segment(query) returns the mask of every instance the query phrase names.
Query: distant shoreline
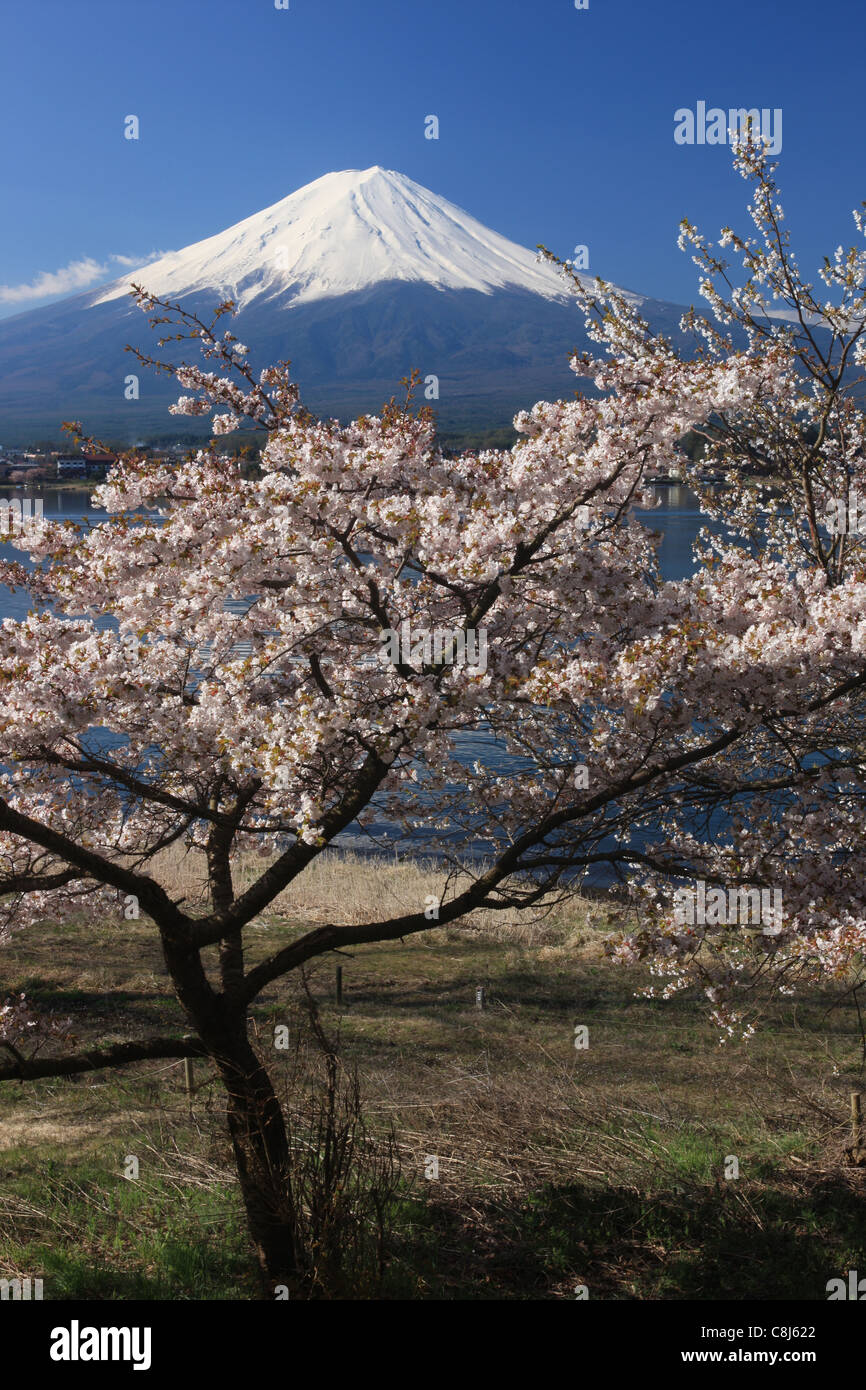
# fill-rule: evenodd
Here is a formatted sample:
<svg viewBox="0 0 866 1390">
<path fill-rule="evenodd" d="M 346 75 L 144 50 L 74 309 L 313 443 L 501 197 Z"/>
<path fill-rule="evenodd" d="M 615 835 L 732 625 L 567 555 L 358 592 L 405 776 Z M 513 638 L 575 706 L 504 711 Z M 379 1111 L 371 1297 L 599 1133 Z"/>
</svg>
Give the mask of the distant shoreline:
<svg viewBox="0 0 866 1390">
<path fill-rule="evenodd" d="M 35 488 L 39 490 L 76 488 L 90 492 L 105 479 L 98 479 L 88 480 L 71 478 L 67 480 L 63 479 L 35 479 L 31 481 L 12 481 L 0 480 L 0 488 L 10 489 L 27 488 Z"/>
</svg>

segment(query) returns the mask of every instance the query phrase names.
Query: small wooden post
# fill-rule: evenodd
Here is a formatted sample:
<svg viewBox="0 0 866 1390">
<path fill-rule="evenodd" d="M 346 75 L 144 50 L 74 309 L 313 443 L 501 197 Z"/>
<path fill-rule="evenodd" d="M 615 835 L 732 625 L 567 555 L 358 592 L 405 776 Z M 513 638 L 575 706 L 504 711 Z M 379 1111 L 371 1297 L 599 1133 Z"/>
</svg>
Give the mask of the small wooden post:
<svg viewBox="0 0 866 1390">
<path fill-rule="evenodd" d="M 484 986 L 477 986 L 475 993 L 475 1001 L 477 1009 L 482 1010 L 486 1007 L 486 992 Z"/>
<path fill-rule="evenodd" d="M 339 1005 L 343 1003 L 343 971 L 342 967 L 338 965 L 336 968 L 336 1001 Z"/>
<path fill-rule="evenodd" d="M 185 1087 L 187 1095 L 191 1099 L 194 1093 L 195 1088 L 194 1081 L 194 1063 L 192 1057 L 186 1057 L 184 1060 L 184 1075 Z"/>
<path fill-rule="evenodd" d="M 851 1111 L 852 1137 L 853 1145 L 855 1149 L 859 1149 L 862 1145 L 862 1125 L 861 1092 L 857 1091 L 852 1091 L 850 1095 Z"/>
</svg>

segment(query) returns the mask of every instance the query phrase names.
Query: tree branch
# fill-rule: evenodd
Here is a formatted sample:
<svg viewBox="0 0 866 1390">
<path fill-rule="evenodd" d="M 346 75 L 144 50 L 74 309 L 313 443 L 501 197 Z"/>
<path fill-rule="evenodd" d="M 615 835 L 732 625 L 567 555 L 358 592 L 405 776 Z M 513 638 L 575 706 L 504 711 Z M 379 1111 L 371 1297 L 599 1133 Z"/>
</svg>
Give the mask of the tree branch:
<svg viewBox="0 0 866 1390">
<path fill-rule="evenodd" d="M 0 1080 L 29 1080 L 46 1077 L 62 1077 L 94 1071 L 105 1068 L 123 1066 L 146 1060 L 206 1056 L 208 1050 L 199 1039 L 180 1039 L 160 1038 L 136 1042 L 122 1043 L 69 1056 L 27 1059 L 18 1054 L 19 1060 L 0 1064 Z"/>
</svg>

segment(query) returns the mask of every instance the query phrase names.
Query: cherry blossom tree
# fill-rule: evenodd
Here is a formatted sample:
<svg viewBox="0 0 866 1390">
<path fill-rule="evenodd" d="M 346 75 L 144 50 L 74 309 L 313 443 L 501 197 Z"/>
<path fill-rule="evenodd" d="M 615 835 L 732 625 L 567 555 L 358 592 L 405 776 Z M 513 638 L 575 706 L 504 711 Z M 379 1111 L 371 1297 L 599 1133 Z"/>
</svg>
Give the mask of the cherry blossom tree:
<svg viewBox="0 0 866 1390">
<path fill-rule="evenodd" d="M 175 1032 L 78 1051 L 61 1037 L 34 1053 L 38 1021 L 20 998 L 0 1018 L 0 1079 L 64 1076 L 156 1058 L 208 1056 L 225 1087 L 228 1124 L 252 1238 L 268 1280 L 291 1279 L 297 1267 L 290 1142 L 266 1061 L 249 1038 L 248 1012 L 263 990 L 329 951 L 394 939 L 463 920 L 476 909 L 529 910 L 579 888 L 584 874 L 606 866 L 635 890 L 636 926 L 610 944 L 618 959 L 648 959 L 670 989 L 700 981 L 724 1030 L 739 1026 L 735 995 L 759 978 L 848 973 L 865 942 L 861 813 L 865 618 L 862 540 L 824 525 L 837 500 L 864 486 L 863 424 L 851 378 L 863 361 L 864 253 L 840 253 L 823 268 L 835 302 L 822 304 L 795 271 L 764 147 L 747 139 L 736 160 L 754 187 L 755 241 L 723 233 L 745 262 L 745 281 L 735 288 L 716 249 L 686 223 L 717 321 L 689 320 L 702 350 L 690 353 L 651 331 L 630 302 L 598 281 L 592 293 L 571 276 L 600 355 L 573 360 L 589 390 L 518 415 L 515 447 L 450 457 L 437 446 L 432 418 L 408 401 L 345 425 L 308 414 L 284 362 L 257 373 L 219 310 L 212 324 L 137 287 L 141 307 L 201 348 L 205 365 L 173 368 L 183 391 L 176 413 L 212 416 L 215 436 L 250 426 L 268 433 L 256 477 L 209 445 L 176 467 L 127 454 L 94 496 L 108 520 L 47 524 L 20 539 L 37 569 L 6 562 L 0 579 L 31 591 L 35 610 L 0 627 L 0 889 L 5 937 L 67 914 L 86 927 L 125 896 L 153 923 L 180 1008 Z M 350 826 L 386 819 L 407 851 L 420 824 L 444 847 L 471 839 L 485 851 L 476 861 L 446 854 L 439 904 L 398 915 L 295 931 L 265 960 L 248 961 L 244 930 Z M 700 432 L 728 487 L 712 494 L 691 471 L 708 518 L 689 579 L 662 578 L 647 478 L 669 466 L 686 431 Z M 678 920 L 673 889 L 691 883 L 782 890 L 784 909 L 772 936 Z M 173 844 L 199 851 L 207 864 L 208 901 L 196 908 L 162 884 L 158 857 Z M 244 887 L 237 869 L 256 855 L 262 867 Z M 472 761 L 480 736 L 499 756 Z M 766 318 L 777 299 L 791 318 Z M 750 476 L 772 473 L 772 490 Z"/>
<path fill-rule="evenodd" d="M 679 244 L 691 248 L 712 318 L 690 311 L 682 327 L 699 335 L 709 360 L 723 362 L 737 340 L 748 354 L 781 352 L 787 360 L 782 390 L 766 393 L 745 412 L 717 411 L 696 430 L 708 447 L 687 475 L 710 522 L 696 544 L 689 639 L 705 686 L 702 730 L 738 727 L 741 736 L 718 757 L 685 771 L 682 784 L 657 821 L 646 873 L 631 882 L 647 902 L 637 929 L 622 934 L 610 947 L 621 960 L 647 959 L 664 979 L 663 994 L 699 981 L 714 1005 L 714 1017 L 729 1035 L 741 1024 L 733 1000 L 761 980 L 787 993 L 794 985 L 836 979 L 853 991 L 861 984 L 866 927 L 864 812 L 866 637 L 866 419 L 863 410 L 866 347 L 866 250 L 839 246 L 818 272 L 829 293 L 823 298 L 798 270 L 765 141 L 746 132 L 732 138 L 735 168 L 752 186 L 752 236 L 742 237 L 726 226 L 715 245 L 684 219 Z M 743 884 L 770 886 L 782 905 L 779 919 L 750 931 L 724 911 L 702 923 L 685 920 L 672 901 L 671 876 L 714 886 L 718 897 Z M 577 295 L 619 357 L 641 358 L 643 327 L 617 295 L 591 299 L 573 275 Z M 706 468 L 728 480 L 722 491 L 701 481 Z M 852 214 L 860 237 L 866 230 L 863 211 Z M 720 253 L 730 246 L 737 253 L 737 270 Z M 673 690 L 685 679 L 684 666 L 670 684 Z"/>
</svg>

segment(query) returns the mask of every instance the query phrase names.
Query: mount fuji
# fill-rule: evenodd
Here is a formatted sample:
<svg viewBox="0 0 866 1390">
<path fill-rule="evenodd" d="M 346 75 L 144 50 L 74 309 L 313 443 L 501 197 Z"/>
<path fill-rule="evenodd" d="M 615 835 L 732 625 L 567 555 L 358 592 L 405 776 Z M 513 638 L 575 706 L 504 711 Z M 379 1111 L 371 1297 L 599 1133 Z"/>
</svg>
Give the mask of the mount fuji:
<svg viewBox="0 0 866 1390">
<path fill-rule="evenodd" d="M 572 349 L 586 346 L 582 316 L 557 270 L 406 176 L 376 167 L 330 173 L 227 229 L 95 289 L 0 322 L 0 439 L 16 442 L 42 434 L 57 437 L 62 419 L 80 419 L 88 433 L 132 442 L 149 434 L 170 437 L 179 426 L 166 407 L 180 392 L 168 377 L 147 373 L 124 348 L 127 343 L 157 355 L 156 336 L 128 294 L 133 281 L 208 318 L 219 301 L 232 297 L 239 308 L 231 330 L 250 347 L 254 366 L 289 357 L 304 403 L 318 412 L 342 417 L 379 409 L 411 368 L 438 379 L 439 399 L 431 402 L 443 429 L 480 430 L 508 424 L 516 410 L 572 393 L 577 383 L 566 362 Z M 629 294 L 654 325 L 674 332 L 682 310 L 676 306 Z M 139 399 L 126 400 L 124 383 L 131 372 L 139 376 Z M 193 344 L 173 344 L 187 360 L 198 361 Z"/>
</svg>

